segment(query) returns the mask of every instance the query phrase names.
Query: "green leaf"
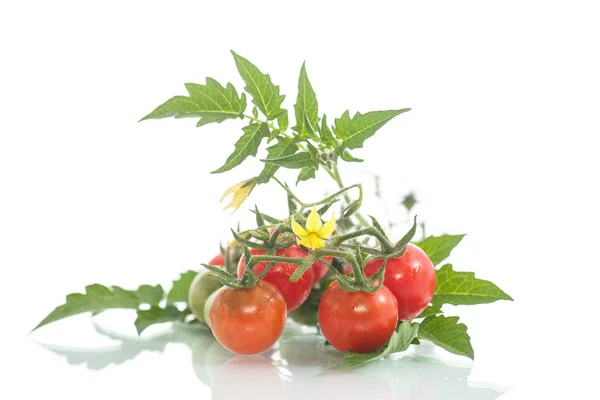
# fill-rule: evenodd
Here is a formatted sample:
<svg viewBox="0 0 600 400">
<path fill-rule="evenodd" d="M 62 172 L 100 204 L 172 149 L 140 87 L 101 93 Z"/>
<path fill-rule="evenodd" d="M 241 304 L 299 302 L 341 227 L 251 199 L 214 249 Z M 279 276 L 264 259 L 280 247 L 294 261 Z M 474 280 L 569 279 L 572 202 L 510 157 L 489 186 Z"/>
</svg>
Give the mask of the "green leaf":
<svg viewBox="0 0 600 400">
<path fill-rule="evenodd" d="M 400 323 L 396 330 L 392 335 L 388 344 L 382 356 L 385 356 L 407 350 L 413 340 L 417 335 L 419 328 L 419 324 L 414 322 L 412 323 L 405 321 Z"/>
<path fill-rule="evenodd" d="M 349 351 L 345 354 L 343 361 L 335 366 L 335 368 L 340 368 L 351 369 L 359 367 L 365 364 L 379 359 L 391 354 L 404 351 L 409 347 L 416 336 L 420 325 L 417 323 L 402 322 L 393 333 L 387 344 L 374 352 L 361 354 Z"/>
<path fill-rule="evenodd" d="M 289 125 L 289 120 L 287 111 L 278 117 L 277 121 L 280 132 L 285 132 Z"/>
<path fill-rule="evenodd" d="M 190 311 L 179 311 L 178 308 L 173 305 L 167 305 L 164 309 L 157 306 L 153 306 L 148 310 L 138 310 L 135 325 L 138 335 L 140 334 L 151 325 L 168 322 L 179 321 L 183 321 Z"/>
<path fill-rule="evenodd" d="M 167 304 L 172 304 L 178 302 L 187 302 L 189 289 L 193 280 L 198 273 L 195 271 L 189 270 L 181 274 L 180 278 L 174 281 L 173 280 L 173 285 L 167 296 Z"/>
<path fill-rule="evenodd" d="M 327 124 L 326 115 L 323 115 L 320 132 L 321 142 L 327 146 L 328 148 L 332 148 L 333 147 L 337 144 L 335 139 L 331 130 Z"/>
<path fill-rule="evenodd" d="M 336 138 L 343 140 L 342 145 L 343 149 L 347 148 L 349 149 L 362 148 L 365 140 L 374 135 L 375 132 L 393 118 L 410 110 L 410 108 L 404 108 L 406 109 L 369 112 L 365 114 L 357 113 L 351 119 L 347 110 L 340 118 L 335 120 L 335 125 L 333 129 Z"/>
<path fill-rule="evenodd" d="M 296 124 L 292 129 L 304 137 L 314 137 L 314 131 L 313 127 L 317 125 L 318 117 L 318 104 L 315 93 L 306 73 L 305 63 L 303 63 L 300 72 L 298 84 L 298 92 L 296 104 L 294 105 Z"/>
<path fill-rule="evenodd" d="M 302 152 L 294 154 L 274 159 L 269 158 L 261 160 L 266 163 L 273 164 L 278 166 L 292 169 L 311 168 L 315 169 L 319 166 L 317 162 L 312 155 L 307 152 Z"/>
<path fill-rule="evenodd" d="M 194 118 L 201 117 L 197 124 L 198 127 L 210 123 L 215 122 L 219 123 L 228 119 L 243 118 L 243 113 L 246 108 L 246 98 L 243 92 L 239 98 L 235 88 L 229 82 L 225 88 L 218 82 L 211 78 L 206 78 L 206 85 L 190 83 L 184 84 L 190 96 L 176 96 L 168 100 L 139 121 L 151 119 L 158 119 L 170 117 L 181 118 L 189 117 Z"/>
<path fill-rule="evenodd" d="M 436 271 L 436 287 L 434 296 L 432 300 L 432 304 L 438 307 L 443 304 L 462 305 L 470 305 L 491 303 L 500 300 L 507 300 L 512 301 L 513 299 L 496 285 L 489 281 L 476 278 L 473 272 L 460 272 L 454 271 L 451 264 L 446 264 Z"/>
<path fill-rule="evenodd" d="M 297 205 L 291 195 L 288 194 L 287 198 L 288 206 L 288 215 L 294 215 L 296 212 L 298 208 Z"/>
<path fill-rule="evenodd" d="M 365 160 L 357 158 L 351 155 L 348 150 L 344 149 L 341 151 L 340 152 L 340 156 L 342 159 L 343 160 L 347 162 L 362 162 Z"/>
<path fill-rule="evenodd" d="M 109 309 L 121 308 L 128 309 L 136 309 L 142 304 L 146 303 L 152 305 L 156 305 L 163 298 L 163 288 L 159 285 L 155 286 L 143 285 L 136 291 L 125 290 L 115 285 L 111 289 L 99 284 L 94 284 L 85 287 L 85 294 L 76 293 L 67 295 L 66 299 L 66 303 L 56 308 L 37 325 L 34 330 L 48 324 L 68 317 L 87 312 L 90 312 L 95 315 Z"/>
<path fill-rule="evenodd" d="M 267 148 L 268 155 L 268 159 L 276 159 L 294 154 L 298 151 L 298 146 L 291 139 L 280 137 L 277 138 L 277 143 Z M 263 184 L 268 182 L 274 175 L 279 168 L 279 166 L 275 164 L 266 164 L 257 179 L 257 184 Z"/>
<path fill-rule="evenodd" d="M 442 348 L 452 353 L 468 357 L 474 360 L 474 352 L 470 341 L 470 337 L 467 332 L 467 326 L 462 323 L 458 323 L 459 317 L 449 317 L 439 315 L 427 317 L 423 320 L 419 328 L 419 337 L 429 341 Z"/>
<path fill-rule="evenodd" d="M 431 236 L 420 242 L 415 244 L 422 249 L 429 257 L 434 265 L 436 265 L 448 258 L 452 251 L 461 241 L 464 238 L 465 234 L 453 235 Z"/>
<path fill-rule="evenodd" d="M 238 70 L 246 85 L 245 90 L 253 97 L 253 102 L 269 121 L 275 119 L 286 112 L 281 106 L 285 96 L 280 94 L 280 88 L 272 83 L 270 76 L 261 72 L 256 66 L 246 59 L 231 51 L 235 61 Z"/>
<path fill-rule="evenodd" d="M 235 148 L 232 154 L 228 158 L 224 165 L 211 173 L 221 173 L 230 170 L 239 165 L 249 156 L 256 156 L 259 147 L 261 143 L 262 139 L 269 137 L 270 133 L 268 126 L 264 123 L 254 123 L 242 128 L 244 133 L 235 144 Z"/>
<path fill-rule="evenodd" d="M 431 305 L 429 306 L 417 316 L 414 318 L 424 318 L 428 316 L 433 315 L 441 314 L 444 312 L 439 308 Z"/>
<path fill-rule="evenodd" d="M 258 114 L 258 110 L 256 106 L 252 108 L 252 114 L 255 119 L 257 119 L 259 115 Z"/>
<path fill-rule="evenodd" d="M 315 178 L 316 168 L 304 167 L 300 172 L 297 179 L 296 184 L 297 184 L 301 181 L 306 181 L 310 179 L 314 179 Z"/>
</svg>

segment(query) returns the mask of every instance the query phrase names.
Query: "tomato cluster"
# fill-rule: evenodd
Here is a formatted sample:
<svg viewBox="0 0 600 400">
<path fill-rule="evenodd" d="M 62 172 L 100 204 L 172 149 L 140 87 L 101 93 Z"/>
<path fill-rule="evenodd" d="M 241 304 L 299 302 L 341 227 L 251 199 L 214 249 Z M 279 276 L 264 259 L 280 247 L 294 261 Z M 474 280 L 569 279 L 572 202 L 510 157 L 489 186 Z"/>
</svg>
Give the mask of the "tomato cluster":
<svg viewBox="0 0 600 400">
<path fill-rule="evenodd" d="M 399 320 L 408 320 L 417 316 L 427 307 L 433 296 L 436 282 L 435 270 L 431 261 L 420 248 L 408 243 L 405 255 L 387 260 L 383 285 L 376 291 L 369 293 L 363 291 L 347 292 L 334 280 L 325 291 L 318 306 L 318 321 L 322 334 L 333 347 L 342 352 L 350 350 L 359 353 L 373 352 L 389 340 Z M 293 282 L 289 279 L 298 267 L 294 263 L 276 262 L 259 282 L 251 288 L 236 289 L 228 287 L 221 287 L 209 297 L 202 288 L 190 287 L 190 302 L 194 314 L 210 326 L 215 337 L 223 347 L 237 354 L 255 354 L 265 351 L 278 340 L 283 331 L 288 312 L 295 310 L 306 301 L 314 284 L 327 274 L 327 266 L 318 260 L 297 280 Z M 276 252 L 277 257 L 306 258 L 309 254 L 296 244 Z M 365 265 L 364 272 L 367 278 L 382 268 L 383 260 L 375 259 Z M 254 275 L 258 276 L 271 263 L 259 262 L 253 268 Z M 245 268 L 245 260 L 241 256 L 236 273 L 242 278 Z M 251 255 L 264 255 L 265 251 L 251 248 Z M 203 301 L 192 302 L 194 293 L 199 293 Z M 200 283 L 204 278 L 196 278 Z"/>
</svg>

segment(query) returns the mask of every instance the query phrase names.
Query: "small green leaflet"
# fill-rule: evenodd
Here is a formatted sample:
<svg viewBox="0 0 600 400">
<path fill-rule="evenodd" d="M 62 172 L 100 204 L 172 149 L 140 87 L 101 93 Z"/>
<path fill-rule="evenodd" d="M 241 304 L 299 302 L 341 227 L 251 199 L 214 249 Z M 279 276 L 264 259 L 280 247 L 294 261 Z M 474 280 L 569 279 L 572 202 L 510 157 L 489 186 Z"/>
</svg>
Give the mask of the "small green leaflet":
<svg viewBox="0 0 600 400">
<path fill-rule="evenodd" d="M 121 308 L 130 309 L 136 309 L 142 304 L 148 304 L 156 306 L 163 299 L 164 291 L 160 285 L 155 286 L 145 285 L 140 286 L 136 291 L 125 290 L 117 286 L 113 286 L 110 289 L 100 284 L 94 284 L 86 287 L 85 294 L 76 293 L 67 295 L 66 299 L 66 303 L 56 308 L 35 327 L 34 330 L 48 324 L 68 317 L 87 312 L 90 312 L 95 315 L 109 309 Z"/>
<path fill-rule="evenodd" d="M 357 158 L 353 156 L 345 149 L 344 149 L 340 152 L 340 156 L 342 159 L 343 160 L 347 162 L 362 162 L 365 160 Z"/>
<path fill-rule="evenodd" d="M 270 76 L 261 72 L 256 66 L 246 59 L 231 51 L 235 61 L 238 70 L 246 85 L 245 90 L 253 97 L 253 102 L 269 121 L 275 119 L 286 112 L 281 106 L 285 96 L 280 94 L 280 88 L 272 83 Z"/>
<path fill-rule="evenodd" d="M 326 145 L 327 147 L 331 148 L 336 145 L 336 141 L 334 137 L 332 132 L 327 123 L 326 115 L 323 115 L 323 117 L 321 123 L 320 135 L 322 143 Z"/>
<path fill-rule="evenodd" d="M 219 123 L 228 119 L 243 118 L 243 113 L 246 108 L 246 98 L 243 92 L 239 98 L 235 88 L 229 82 L 225 88 L 218 82 L 211 78 L 206 78 L 206 85 L 190 83 L 184 84 L 190 96 L 176 96 L 168 100 L 139 121 L 151 119 L 158 119 L 170 117 L 181 118 L 190 117 L 201 118 L 197 124 L 198 127 L 210 123 L 215 122 Z"/>
<path fill-rule="evenodd" d="M 180 321 L 184 321 L 186 316 L 189 315 L 189 310 L 179 311 L 178 308 L 173 305 L 167 305 L 164 309 L 157 306 L 153 306 L 148 310 L 138 310 L 135 326 L 139 336 L 146 328 L 152 325 L 167 322 Z"/>
<path fill-rule="evenodd" d="M 335 366 L 335 368 L 344 368 L 349 369 L 356 368 L 370 362 L 384 357 L 389 355 L 407 350 L 408 348 L 416 337 L 419 329 L 419 323 L 401 322 L 386 345 L 372 353 L 359 354 L 349 350 L 345 355 L 343 361 Z"/>
<path fill-rule="evenodd" d="M 434 265 L 437 265 L 449 257 L 452 251 L 461 241 L 464 238 L 465 234 L 461 234 L 459 235 L 453 235 L 431 236 L 416 244 L 419 247 L 428 255 Z"/>
<path fill-rule="evenodd" d="M 277 143 L 267 148 L 268 155 L 268 159 L 276 159 L 294 154 L 298 150 L 298 146 L 290 139 L 282 137 L 277 138 Z M 266 164 L 262 171 L 258 176 L 257 183 L 262 184 L 267 183 L 274 175 L 279 168 L 279 166 L 275 164 Z"/>
<path fill-rule="evenodd" d="M 430 305 L 417 316 L 414 318 L 424 318 L 429 316 L 432 315 L 442 314 L 444 312 L 438 307 L 437 307 Z"/>
<path fill-rule="evenodd" d="M 507 294 L 490 281 L 475 278 L 474 272 L 460 272 L 454 271 L 451 264 L 446 264 L 436 271 L 436 288 L 434 296 L 432 300 L 432 304 L 438 307 L 443 304 L 462 305 L 470 305 L 490 303 L 499 300 L 507 300 L 512 301 L 513 299 Z"/>
<path fill-rule="evenodd" d="M 304 137 L 314 137 L 314 129 L 308 126 L 317 126 L 318 116 L 318 104 L 315 93 L 309 80 L 306 71 L 305 63 L 303 63 L 301 69 L 298 84 L 298 92 L 296 104 L 294 105 L 296 124 L 292 129 Z"/>
<path fill-rule="evenodd" d="M 277 122 L 280 132 L 284 133 L 287 129 L 289 124 L 289 119 L 287 111 L 277 118 Z"/>
<path fill-rule="evenodd" d="M 297 185 L 300 181 L 304 181 L 315 178 L 316 169 L 309 167 L 306 167 L 302 168 L 298 176 L 296 183 Z"/>
<path fill-rule="evenodd" d="M 292 169 L 311 168 L 318 169 L 318 164 L 312 155 L 307 152 L 302 152 L 294 154 L 274 159 L 268 158 L 269 159 L 260 160 L 266 163 L 274 164 L 278 166 Z"/>
<path fill-rule="evenodd" d="M 239 165 L 249 156 L 256 156 L 259 147 L 263 139 L 269 137 L 270 133 L 269 127 L 264 123 L 254 123 L 242 128 L 244 133 L 235 144 L 235 148 L 232 154 L 228 158 L 223 166 L 211 173 L 221 173 L 229 170 Z"/>
<path fill-rule="evenodd" d="M 357 113 L 351 119 L 347 110 L 340 118 L 336 119 L 333 129 L 336 138 L 343 140 L 340 150 L 346 148 L 351 149 L 362 148 L 365 140 L 374 135 L 375 132 L 393 118 L 410 110 L 410 108 L 404 108 L 406 109 L 369 112 L 365 114 Z"/>
<path fill-rule="evenodd" d="M 198 273 L 195 271 L 190 270 L 181 274 L 180 278 L 174 281 L 173 280 L 173 285 L 167 296 L 167 304 L 172 304 L 178 302 L 187 302 L 189 289 L 193 280 Z"/>
<path fill-rule="evenodd" d="M 468 357 L 474 360 L 474 352 L 470 341 L 470 337 L 467 332 L 467 326 L 462 323 L 458 323 L 459 317 L 449 317 L 438 315 L 436 316 L 429 316 L 422 321 L 419 328 L 419 338 L 427 340 L 444 349 L 452 353 Z"/>
</svg>

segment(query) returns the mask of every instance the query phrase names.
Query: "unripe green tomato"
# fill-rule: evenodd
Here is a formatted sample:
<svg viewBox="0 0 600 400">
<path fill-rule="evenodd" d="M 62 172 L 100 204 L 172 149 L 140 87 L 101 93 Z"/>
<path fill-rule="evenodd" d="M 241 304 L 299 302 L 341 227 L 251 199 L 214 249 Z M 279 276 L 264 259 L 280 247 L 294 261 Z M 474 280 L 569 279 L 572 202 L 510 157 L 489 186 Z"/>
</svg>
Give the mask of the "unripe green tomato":
<svg viewBox="0 0 600 400">
<path fill-rule="evenodd" d="M 208 297 L 204 305 L 203 317 L 206 325 L 210 328 L 212 329 L 210 325 L 210 310 L 213 303 L 215 297 L 218 291 L 219 290 L 216 290 Z"/>
<path fill-rule="evenodd" d="M 209 296 L 223 286 L 216 277 L 210 274 L 206 269 L 199 272 L 191 283 L 188 295 L 188 303 L 191 310 L 199 322 L 208 325 L 204 315 L 204 307 Z"/>
</svg>

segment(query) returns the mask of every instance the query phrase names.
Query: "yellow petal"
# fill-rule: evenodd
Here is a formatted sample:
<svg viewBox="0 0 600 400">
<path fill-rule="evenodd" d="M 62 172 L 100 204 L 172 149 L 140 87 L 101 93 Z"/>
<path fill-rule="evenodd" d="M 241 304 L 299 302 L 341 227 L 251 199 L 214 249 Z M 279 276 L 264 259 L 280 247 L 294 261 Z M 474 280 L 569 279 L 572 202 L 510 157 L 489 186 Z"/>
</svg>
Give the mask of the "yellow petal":
<svg viewBox="0 0 600 400">
<path fill-rule="evenodd" d="M 241 188 L 246 181 L 245 181 L 234 185 L 226 190 L 223 194 L 219 201 L 219 202 L 223 202 L 224 199 L 229 195 L 234 193 Z"/>
<path fill-rule="evenodd" d="M 319 248 L 321 248 L 325 246 L 325 242 L 315 233 L 311 233 L 309 237 L 310 247 L 313 250 Z"/>
<path fill-rule="evenodd" d="M 332 216 L 330 220 L 325 224 L 322 227 L 318 232 L 319 237 L 323 239 L 325 239 L 332 235 L 336 225 L 334 216 L 332 213 Z"/>
<path fill-rule="evenodd" d="M 315 205 L 312 210 L 307 219 L 306 224 L 306 230 L 310 232 L 317 232 L 321 229 L 322 225 L 322 222 L 318 213 Z"/>
<path fill-rule="evenodd" d="M 301 238 L 297 240 L 297 243 L 300 245 L 304 246 L 308 248 L 311 248 L 311 244 L 310 237 L 308 236 Z"/>
<path fill-rule="evenodd" d="M 298 224 L 294 218 L 292 218 L 292 229 L 293 231 L 298 237 L 303 238 L 308 236 L 309 232 L 305 229 L 299 224 Z"/>
</svg>

